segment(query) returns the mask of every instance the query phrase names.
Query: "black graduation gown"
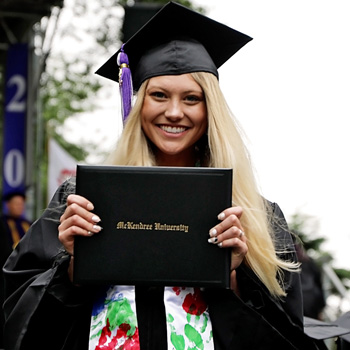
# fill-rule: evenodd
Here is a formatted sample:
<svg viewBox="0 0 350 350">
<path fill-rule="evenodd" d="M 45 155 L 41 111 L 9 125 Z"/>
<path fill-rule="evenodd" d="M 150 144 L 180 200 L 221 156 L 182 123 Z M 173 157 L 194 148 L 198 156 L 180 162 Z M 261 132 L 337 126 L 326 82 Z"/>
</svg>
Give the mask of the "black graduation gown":
<svg viewBox="0 0 350 350">
<path fill-rule="evenodd" d="M 6 229 L 6 228 L 2 221 L 0 221 L 0 263 L 1 267 L 4 265 L 7 259 L 11 253 L 12 251 L 12 245 L 9 239 L 8 240 L 8 235 Z M 1 269 L 0 276 L 0 301 L 1 305 L 3 304 L 4 300 L 4 279 L 2 270 Z M 1 329 L 0 340 L 0 349 L 4 348 L 3 347 L 3 336 L 4 316 L 2 311 L 0 314 L 0 325 Z"/>
<path fill-rule="evenodd" d="M 4 307 L 6 321 L 5 328 L 5 350 L 58 349 L 65 350 L 88 349 L 89 328 L 93 298 L 97 290 L 92 287 L 75 287 L 70 283 L 67 273 L 69 259 L 57 237 L 59 220 L 65 208 L 66 198 L 69 193 L 74 193 L 75 187 L 73 182 L 66 182 L 58 190 L 40 219 L 35 222 L 7 261 L 4 267 L 6 296 Z M 239 298 L 230 290 L 207 289 L 204 294 L 208 304 L 213 330 L 215 350 L 236 349 L 234 350 L 316 349 L 312 341 L 303 333 L 302 302 L 300 276 L 296 273 L 286 273 L 284 279 L 288 294 L 284 300 L 278 301 L 272 297 L 251 270 L 244 266 L 237 268 L 238 282 L 244 298 Z M 136 300 L 141 350 L 166 350 L 166 327 L 162 288 L 136 287 Z M 280 246 L 293 247 L 291 236 L 281 225 L 276 228 L 276 236 Z M 277 204 L 272 204 L 276 216 L 285 224 L 283 215 Z M 295 259 L 295 255 L 291 254 L 288 258 Z"/>
<path fill-rule="evenodd" d="M 26 228 L 30 226 L 31 223 L 26 219 L 22 217 L 18 218 L 14 218 L 8 215 L 2 215 L 0 218 L 0 266 L 2 267 L 11 253 L 16 242 L 15 243 L 13 239 L 11 227 L 8 225 L 11 220 L 19 236 L 19 239 L 23 237 L 26 231 Z M 4 301 L 4 279 L 2 269 L 0 272 L 0 304 L 2 305 Z M 0 325 L 1 329 L 0 340 L 0 349 L 4 348 L 3 347 L 3 337 L 4 315 L 1 309 L 0 318 Z"/>
</svg>

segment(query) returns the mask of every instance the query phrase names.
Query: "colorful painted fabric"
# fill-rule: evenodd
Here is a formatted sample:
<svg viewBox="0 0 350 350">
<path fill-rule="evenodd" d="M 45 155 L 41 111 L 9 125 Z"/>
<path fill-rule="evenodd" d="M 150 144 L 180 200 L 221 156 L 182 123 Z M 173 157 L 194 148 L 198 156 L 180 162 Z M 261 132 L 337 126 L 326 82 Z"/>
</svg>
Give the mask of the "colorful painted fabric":
<svg viewBox="0 0 350 350">
<path fill-rule="evenodd" d="M 108 290 L 99 297 L 94 304 L 91 321 L 90 333 L 89 350 L 140 350 L 138 331 L 135 300 L 135 288 L 130 286 L 111 286 Z"/>
<path fill-rule="evenodd" d="M 200 288 L 190 288 L 166 287 L 164 293 L 164 300 L 166 312 L 167 328 L 168 350 L 214 350 L 214 347 L 211 323 L 207 306 L 202 296 Z"/>
<path fill-rule="evenodd" d="M 92 313 L 90 332 L 89 350 L 140 350 L 135 299 L 135 287 L 131 286 L 111 286 L 106 293 L 102 293 L 95 302 Z M 212 328 L 207 306 L 202 296 L 200 288 L 192 288 L 166 287 L 164 291 L 164 300 L 167 323 L 167 336 L 168 350 L 214 350 L 214 346 L 212 332 Z"/>
</svg>

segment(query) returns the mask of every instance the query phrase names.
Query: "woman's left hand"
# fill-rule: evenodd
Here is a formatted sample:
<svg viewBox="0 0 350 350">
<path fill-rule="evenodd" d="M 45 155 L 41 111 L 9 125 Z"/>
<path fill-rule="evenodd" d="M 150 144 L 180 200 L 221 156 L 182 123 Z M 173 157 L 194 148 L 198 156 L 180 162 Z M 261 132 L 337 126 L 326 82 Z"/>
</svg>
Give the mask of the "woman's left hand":
<svg viewBox="0 0 350 350">
<path fill-rule="evenodd" d="M 237 207 L 232 207 L 225 210 L 218 215 L 218 219 L 222 221 L 210 230 L 209 234 L 210 236 L 208 242 L 218 245 L 219 247 L 232 249 L 231 264 L 231 289 L 239 294 L 236 278 L 236 273 L 235 269 L 241 264 L 248 251 L 247 239 L 240 221 L 243 211 L 242 207 L 236 206 Z"/>
</svg>

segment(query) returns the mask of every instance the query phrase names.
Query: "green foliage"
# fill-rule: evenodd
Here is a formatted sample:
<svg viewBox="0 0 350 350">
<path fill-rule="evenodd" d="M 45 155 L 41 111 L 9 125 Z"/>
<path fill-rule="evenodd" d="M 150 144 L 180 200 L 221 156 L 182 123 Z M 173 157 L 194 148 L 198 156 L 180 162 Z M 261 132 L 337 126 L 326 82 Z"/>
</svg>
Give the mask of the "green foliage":
<svg viewBox="0 0 350 350">
<path fill-rule="evenodd" d="M 55 58 L 60 62 L 58 67 L 54 62 L 50 73 L 44 73 L 42 81 L 42 88 L 41 93 L 43 108 L 43 118 L 47 125 L 49 134 L 53 135 L 57 127 L 63 124 L 67 118 L 74 114 L 93 110 L 95 106 L 93 102 L 95 95 L 101 86 L 97 79 L 88 73 L 91 69 L 88 63 L 85 63 L 81 71 L 76 71 L 75 68 L 80 63 L 77 58 L 72 62 L 67 62 L 63 57 Z"/>
<path fill-rule="evenodd" d="M 54 31 L 53 40 L 49 47 L 42 47 L 45 37 L 51 37 L 45 33 L 40 34 L 41 30 L 46 31 L 49 27 L 42 23 L 50 23 L 48 18 L 34 25 L 35 30 L 38 34 L 34 41 L 36 46 L 35 50 L 39 58 L 47 57 L 45 64 L 45 69 L 40 78 L 40 98 L 36 124 L 43 126 L 36 137 L 36 150 L 45 148 L 49 137 L 53 138 L 69 153 L 79 161 L 84 161 L 91 150 L 96 151 L 99 145 L 89 144 L 82 144 L 79 139 L 76 143 L 68 142 L 66 138 L 64 125 L 68 118 L 73 118 L 81 113 L 92 111 L 97 107 L 97 96 L 103 89 L 100 83 L 101 79 L 94 75 L 94 70 L 119 48 L 124 13 L 123 8 L 128 2 L 124 0 L 100 0 L 96 1 L 76 0 L 66 0 L 59 16 L 58 26 Z M 47 153 L 40 151 L 35 156 L 36 165 L 33 170 L 34 176 L 40 184 L 44 198 L 46 189 Z M 3 81 L 4 55 L 0 52 L 0 88 Z M 194 8 L 189 0 L 179 0 L 178 2 L 186 6 Z M 166 4 L 168 0 L 141 1 L 143 2 Z M 0 103 L 3 107 L 3 96 L 0 91 Z M 197 7 L 196 11 L 204 11 Z"/>
<path fill-rule="evenodd" d="M 82 145 L 79 141 L 74 144 L 66 140 L 65 135 L 64 124 L 68 118 L 72 118 L 77 114 L 94 110 L 96 106 L 96 97 L 102 88 L 99 78 L 92 73 L 102 61 L 96 62 L 102 57 L 109 57 L 119 47 L 123 20 L 123 6 L 127 5 L 128 1 L 118 0 L 102 0 L 91 2 L 84 0 L 74 0 L 65 3 L 61 16 L 70 16 L 71 20 L 64 26 L 60 26 L 55 34 L 55 42 L 60 44 L 53 46 L 46 65 L 46 69 L 41 78 L 41 91 L 42 117 L 44 122 L 45 138 L 52 137 L 67 151 L 80 162 L 89 154 L 87 149 L 95 150 L 99 145 Z M 154 1 L 134 1 L 136 2 L 165 4 L 169 0 L 156 0 Z M 190 1 L 186 0 L 177 2 L 194 9 Z M 67 48 L 73 46 L 80 46 L 83 48 L 74 52 Z M 196 7 L 196 11 L 203 11 L 203 8 Z"/>
<path fill-rule="evenodd" d="M 347 289 L 350 289 L 350 270 L 343 269 L 339 268 L 335 268 L 334 270 L 336 274 L 340 279 L 343 283 Z"/>
<path fill-rule="evenodd" d="M 84 32 L 94 43 L 93 45 L 95 50 L 99 46 L 104 50 L 108 51 L 109 47 L 114 46 L 118 40 L 122 17 L 118 14 L 118 10 L 121 10 L 123 1 L 117 0 L 105 0 L 91 1 L 89 2 L 85 0 L 74 0 L 74 5 L 69 9 L 72 11 L 74 18 L 81 19 L 91 16 L 91 11 L 93 12 L 93 16 L 92 20 L 87 27 L 84 28 Z M 62 32 L 62 36 L 73 36 L 80 32 L 82 28 L 78 28 L 79 24 L 70 23 L 70 26 Z M 81 57 L 81 61 L 86 61 L 87 57 Z M 75 31 L 71 31 L 74 27 Z"/>
<path fill-rule="evenodd" d="M 79 114 L 92 111 L 97 108 L 97 96 L 102 87 L 100 78 L 93 73 L 100 62 L 96 61 L 108 55 L 109 46 L 117 41 L 122 16 L 117 13 L 120 8 L 119 1 L 113 0 L 104 0 L 89 2 L 82 0 L 73 0 L 66 3 L 60 16 L 60 24 L 55 33 L 51 51 L 46 63 L 45 70 L 41 75 L 40 90 L 41 108 L 46 140 L 50 137 L 55 139 L 66 151 L 79 161 L 84 160 L 88 154 L 88 149 L 95 149 L 99 145 L 82 145 L 79 139 L 73 143 L 66 139 L 64 125 L 68 118 L 73 118 Z"/>
<path fill-rule="evenodd" d="M 327 240 L 323 237 L 317 237 L 318 223 L 310 216 L 300 213 L 296 213 L 291 216 L 290 222 L 289 220 L 288 224 L 290 229 L 301 241 L 306 252 L 313 255 L 317 254 L 316 258 L 323 255 L 323 252 L 321 248 L 322 244 Z"/>
<path fill-rule="evenodd" d="M 203 8 L 203 7 L 194 6 L 191 1 L 187 0 L 177 0 L 176 2 L 187 7 L 197 11 L 200 12 L 204 13 L 205 11 Z M 134 2 L 141 3 L 148 3 L 161 4 L 165 4 L 169 2 L 169 0 L 155 0 L 151 1 L 145 0 L 137 0 Z M 130 2 L 127 0 L 120 0 L 119 3 L 120 5 L 125 6 Z"/>
<path fill-rule="evenodd" d="M 324 250 L 322 246 L 327 240 L 326 238 L 318 235 L 318 222 L 313 217 L 300 213 L 296 213 L 292 215 L 288 223 L 289 228 L 296 236 L 300 240 L 303 247 L 305 251 L 309 256 L 313 258 L 316 263 L 320 266 L 325 263 L 331 264 L 334 258 L 330 253 Z M 345 287 L 350 288 L 350 270 L 335 268 L 334 267 L 334 271 Z M 332 294 L 337 294 L 336 290 L 332 288 Z"/>
</svg>

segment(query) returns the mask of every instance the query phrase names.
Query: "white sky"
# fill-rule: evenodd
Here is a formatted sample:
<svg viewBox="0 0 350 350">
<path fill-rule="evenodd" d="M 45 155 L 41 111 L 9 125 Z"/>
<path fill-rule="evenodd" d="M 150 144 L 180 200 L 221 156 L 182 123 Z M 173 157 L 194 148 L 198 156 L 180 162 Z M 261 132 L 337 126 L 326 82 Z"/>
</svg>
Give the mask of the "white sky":
<svg viewBox="0 0 350 350">
<path fill-rule="evenodd" d="M 350 187 L 348 183 L 350 176 L 349 158 L 350 144 L 349 130 L 350 106 L 350 1 L 346 0 L 194 0 L 196 4 L 206 7 L 208 16 L 255 38 L 249 43 L 219 70 L 221 87 L 233 112 L 241 123 L 249 139 L 249 146 L 262 192 L 267 199 L 279 203 L 287 218 L 296 212 L 310 215 L 319 221 L 319 235 L 327 237 L 327 244 L 323 247 L 333 253 L 337 266 L 349 269 L 350 225 L 347 220 L 350 216 Z M 86 132 L 89 123 L 92 131 L 89 137 L 103 140 L 107 148 L 115 142 L 118 113 L 116 109 L 117 87 L 113 87 L 114 91 L 108 108 L 98 112 L 98 116 L 79 118 L 80 128 Z"/>
<path fill-rule="evenodd" d="M 254 40 L 249 43 L 219 70 L 221 86 L 232 110 L 241 123 L 250 141 L 249 146 L 262 192 L 269 200 L 278 202 L 287 217 L 298 211 L 319 220 L 319 235 L 327 237 L 327 243 L 324 247 L 333 252 L 337 265 L 349 269 L 350 226 L 347 221 L 350 210 L 350 168 L 349 164 L 350 138 L 348 134 L 350 130 L 350 23 L 348 17 L 350 10 L 350 2 L 345 0 L 214 0 L 197 0 L 194 2 L 207 7 L 209 16 L 251 36 Z"/>
</svg>

